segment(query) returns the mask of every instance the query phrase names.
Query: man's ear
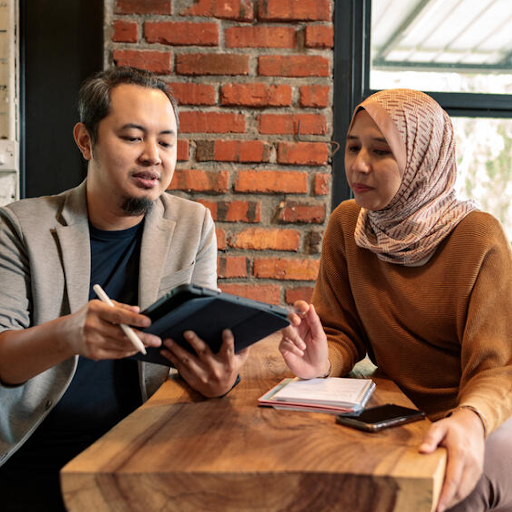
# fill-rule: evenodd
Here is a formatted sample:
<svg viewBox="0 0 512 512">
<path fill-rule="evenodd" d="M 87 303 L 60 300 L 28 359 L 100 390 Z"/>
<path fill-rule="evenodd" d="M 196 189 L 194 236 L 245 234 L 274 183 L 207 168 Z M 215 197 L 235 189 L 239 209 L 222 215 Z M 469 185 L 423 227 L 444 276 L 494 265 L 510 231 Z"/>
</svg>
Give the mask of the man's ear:
<svg viewBox="0 0 512 512">
<path fill-rule="evenodd" d="M 73 134 L 75 141 L 83 156 L 85 160 L 89 161 L 92 157 L 92 141 L 88 131 L 83 123 L 80 122 L 75 125 L 73 130 Z"/>
</svg>

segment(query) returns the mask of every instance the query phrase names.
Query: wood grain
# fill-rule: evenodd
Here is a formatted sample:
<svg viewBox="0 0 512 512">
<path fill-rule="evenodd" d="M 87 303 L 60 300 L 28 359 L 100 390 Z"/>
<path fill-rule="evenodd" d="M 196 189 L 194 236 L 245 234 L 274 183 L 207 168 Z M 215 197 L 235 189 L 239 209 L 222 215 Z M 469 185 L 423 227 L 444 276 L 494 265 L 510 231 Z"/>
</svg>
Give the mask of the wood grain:
<svg viewBox="0 0 512 512">
<path fill-rule="evenodd" d="M 271 408 L 258 407 L 256 399 L 286 376 L 290 376 L 277 349 L 276 337 L 261 341 L 253 347 L 240 384 L 225 398 L 207 400 L 190 390 L 175 374 L 152 398 L 64 468 L 60 475 L 66 506 L 70 512 L 175 512 L 245 512 L 344 512 L 431 512 L 436 503 L 445 468 L 445 453 L 442 449 L 431 455 L 420 455 L 416 449 L 429 424 L 428 420 L 383 431 L 377 434 L 365 433 L 336 424 L 334 415 L 291 411 L 277 411 Z M 410 402 L 392 382 L 375 374 L 376 391 L 370 402 L 375 405 L 390 402 L 412 406 Z"/>
</svg>

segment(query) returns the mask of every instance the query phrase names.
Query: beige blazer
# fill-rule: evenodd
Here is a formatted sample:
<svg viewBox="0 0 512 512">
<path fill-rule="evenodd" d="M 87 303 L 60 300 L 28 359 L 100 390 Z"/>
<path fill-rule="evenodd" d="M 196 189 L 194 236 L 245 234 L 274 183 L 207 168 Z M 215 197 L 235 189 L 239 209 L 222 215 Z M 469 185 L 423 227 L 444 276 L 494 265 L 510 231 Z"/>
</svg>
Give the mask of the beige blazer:
<svg viewBox="0 0 512 512">
<path fill-rule="evenodd" d="M 76 311 L 88 301 L 90 274 L 90 247 L 85 185 L 85 180 L 80 186 L 58 195 L 18 201 L 0 209 L 0 331 L 28 328 Z M 139 306 L 145 308 L 175 286 L 189 282 L 216 289 L 216 267 L 217 251 L 214 225 L 208 209 L 198 203 L 166 194 L 161 196 L 146 216 L 141 247 L 139 282 Z M 22 385 L 13 387 L 0 385 L 0 466 L 26 440 L 60 399 L 70 383 L 76 369 L 77 355 L 42 373 Z M 150 397 L 168 376 L 168 369 L 160 365 L 139 363 L 140 383 L 143 399 Z"/>
</svg>

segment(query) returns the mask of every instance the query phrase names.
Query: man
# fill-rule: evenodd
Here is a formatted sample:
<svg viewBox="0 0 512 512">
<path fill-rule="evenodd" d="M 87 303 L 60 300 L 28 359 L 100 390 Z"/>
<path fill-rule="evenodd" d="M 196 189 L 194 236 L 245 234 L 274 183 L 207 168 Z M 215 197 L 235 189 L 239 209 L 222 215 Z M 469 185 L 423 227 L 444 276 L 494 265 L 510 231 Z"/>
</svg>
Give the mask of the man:
<svg viewBox="0 0 512 512">
<path fill-rule="evenodd" d="M 146 400 L 168 377 L 168 367 L 125 359 L 137 352 L 118 324 L 133 325 L 145 346 L 159 347 L 191 387 L 208 397 L 222 396 L 232 388 L 248 352 L 235 355 L 233 335 L 224 331 L 222 349 L 215 355 L 192 331 L 185 334 L 196 353 L 191 354 L 172 342 L 140 331 L 151 323 L 133 303 L 145 308 L 176 285 L 190 282 L 215 289 L 216 285 L 216 244 L 214 226 L 209 212 L 200 204 L 166 194 L 176 165 L 178 121 L 176 103 L 162 82 L 149 73 L 129 68 L 114 68 L 97 74 L 84 83 L 79 94 L 80 121 L 74 128 L 74 138 L 88 165 L 87 179 L 80 186 L 59 195 L 19 201 L 0 210 L 0 466 L 0 497 L 2 511 L 27 510 L 37 503 L 37 510 L 59 510 L 62 506 L 58 484 L 58 471 L 64 464 Z M 96 299 L 91 287 L 98 282 L 115 302 L 114 308 Z M 40 481 L 39 492 L 32 487 Z"/>
</svg>

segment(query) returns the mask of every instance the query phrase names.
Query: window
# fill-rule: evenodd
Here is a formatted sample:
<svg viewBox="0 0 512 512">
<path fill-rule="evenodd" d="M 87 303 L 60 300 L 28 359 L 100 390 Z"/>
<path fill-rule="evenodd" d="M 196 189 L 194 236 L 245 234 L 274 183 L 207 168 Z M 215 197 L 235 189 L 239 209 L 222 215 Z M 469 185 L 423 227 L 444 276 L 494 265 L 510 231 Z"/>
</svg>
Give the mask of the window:
<svg viewBox="0 0 512 512">
<path fill-rule="evenodd" d="M 510 27 L 512 20 L 512 1 L 502 0 L 371 0 L 371 56 L 370 89 L 383 89 L 397 86 L 439 92 L 511 94 L 512 90 L 512 34 Z"/>
<path fill-rule="evenodd" d="M 512 241 L 512 209 L 508 207 L 512 197 L 512 91 L 512 32 L 509 28 L 512 21 L 512 3 L 508 0 L 337 0 L 336 5 L 334 137 L 342 146 L 352 110 L 363 98 L 380 89 L 402 87 L 422 90 L 432 95 L 452 117 L 457 135 L 459 173 L 458 190 L 464 196 L 478 200 L 483 210 L 489 211 L 500 219 Z M 333 158 L 334 178 L 333 206 L 350 196 L 343 169 L 343 150 Z"/>
</svg>

